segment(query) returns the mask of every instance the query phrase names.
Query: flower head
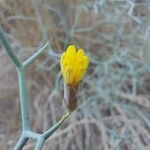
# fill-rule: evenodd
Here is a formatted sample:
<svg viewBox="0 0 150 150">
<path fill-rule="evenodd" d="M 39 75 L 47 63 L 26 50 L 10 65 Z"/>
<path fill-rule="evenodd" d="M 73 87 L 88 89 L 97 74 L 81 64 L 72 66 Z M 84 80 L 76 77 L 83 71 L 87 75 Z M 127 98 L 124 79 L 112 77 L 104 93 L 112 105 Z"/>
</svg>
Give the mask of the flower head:
<svg viewBox="0 0 150 150">
<path fill-rule="evenodd" d="M 62 54 L 60 62 L 62 74 L 64 79 L 65 84 L 70 84 L 68 85 L 74 86 L 78 85 L 78 84 L 83 78 L 85 74 L 88 67 L 89 61 L 89 59 L 85 54 L 83 50 L 83 49 L 76 50 L 76 47 L 74 45 L 70 45 L 69 47 L 68 45 L 67 51 Z"/>
</svg>

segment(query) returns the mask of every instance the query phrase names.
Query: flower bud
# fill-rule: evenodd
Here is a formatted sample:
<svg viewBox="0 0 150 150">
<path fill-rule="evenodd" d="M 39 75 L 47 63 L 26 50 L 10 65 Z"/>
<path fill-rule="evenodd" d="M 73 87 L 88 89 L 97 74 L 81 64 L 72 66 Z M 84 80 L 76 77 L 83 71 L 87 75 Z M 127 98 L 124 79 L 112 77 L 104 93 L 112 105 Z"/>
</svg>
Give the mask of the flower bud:
<svg viewBox="0 0 150 150">
<path fill-rule="evenodd" d="M 68 110 L 71 112 L 77 108 L 77 94 L 78 86 L 72 86 L 68 84 L 64 84 L 64 103 Z"/>
<path fill-rule="evenodd" d="M 67 107 L 70 112 L 72 112 L 75 108 L 76 110 L 77 104 L 77 92 L 79 84 L 83 78 L 87 70 L 89 64 L 89 60 L 88 56 L 84 53 L 83 49 L 76 50 L 76 48 L 74 45 L 70 45 L 69 47 L 68 45 L 67 51 L 62 54 L 61 57 L 60 63 L 62 75 L 63 75 L 64 83 L 64 103 Z"/>
</svg>

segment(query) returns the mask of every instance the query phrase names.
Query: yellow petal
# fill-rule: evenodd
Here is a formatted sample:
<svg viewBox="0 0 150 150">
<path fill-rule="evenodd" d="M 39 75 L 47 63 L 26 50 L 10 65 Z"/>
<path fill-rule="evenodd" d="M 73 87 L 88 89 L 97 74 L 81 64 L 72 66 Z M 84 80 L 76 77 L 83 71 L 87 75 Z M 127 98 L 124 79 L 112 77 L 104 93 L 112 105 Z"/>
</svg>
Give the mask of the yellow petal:
<svg viewBox="0 0 150 150">
<path fill-rule="evenodd" d="M 75 54 L 76 52 L 76 47 L 74 45 L 70 45 L 69 47 L 68 45 L 67 52 L 69 54 Z"/>
<path fill-rule="evenodd" d="M 85 54 L 84 53 L 83 49 L 79 49 L 77 52 L 77 54 L 80 58 L 81 57 Z"/>
<path fill-rule="evenodd" d="M 68 45 L 67 51 L 62 54 L 60 62 L 62 75 L 63 75 L 64 81 L 65 83 L 70 84 L 74 86 L 76 86 L 83 78 L 85 74 L 89 64 L 89 60 L 88 56 L 86 56 L 83 49 L 78 49 L 80 50 L 76 51 L 76 47 L 74 45 L 70 45 L 69 47 Z"/>
</svg>

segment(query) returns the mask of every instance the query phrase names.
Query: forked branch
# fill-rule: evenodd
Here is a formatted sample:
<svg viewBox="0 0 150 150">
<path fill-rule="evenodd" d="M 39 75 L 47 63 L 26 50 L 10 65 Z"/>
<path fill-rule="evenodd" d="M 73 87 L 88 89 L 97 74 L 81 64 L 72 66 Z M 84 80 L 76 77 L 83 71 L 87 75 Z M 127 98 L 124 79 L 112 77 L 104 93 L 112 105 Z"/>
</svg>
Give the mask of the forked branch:
<svg viewBox="0 0 150 150">
<path fill-rule="evenodd" d="M 21 63 L 13 51 L 10 45 L 4 32 L 0 26 L 0 39 L 8 55 L 12 61 L 15 65 L 17 69 L 19 85 L 20 101 L 21 109 L 22 127 L 22 133 L 15 147 L 14 146 L 14 150 L 21 150 L 24 146 L 28 140 L 28 139 L 32 139 L 37 141 L 37 143 L 35 147 L 35 150 L 41 150 L 47 138 L 53 134 L 63 123 L 65 119 L 69 117 L 70 113 L 68 112 L 52 127 L 48 129 L 48 130 L 41 134 L 34 132 L 31 130 L 30 126 L 28 102 L 28 98 L 26 86 L 26 77 L 25 79 L 26 72 L 26 68 L 31 65 L 36 58 L 38 58 L 46 48 L 48 46 L 49 42 L 48 42 L 43 46 L 37 50 L 35 54 L 34 54 L 28 59 L 25 62 Z"/>
</svg>

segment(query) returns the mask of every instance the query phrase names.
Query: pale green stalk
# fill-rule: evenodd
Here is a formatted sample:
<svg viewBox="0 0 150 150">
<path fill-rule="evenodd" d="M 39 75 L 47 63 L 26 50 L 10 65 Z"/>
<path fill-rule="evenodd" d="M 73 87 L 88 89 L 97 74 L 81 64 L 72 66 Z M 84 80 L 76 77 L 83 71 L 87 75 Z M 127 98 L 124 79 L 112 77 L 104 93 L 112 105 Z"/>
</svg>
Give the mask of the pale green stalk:
<svg viewBox="0 0 150 150">
<path fill-rule="evenodd" d="M 45 50 L 49 43 L 47 43 L 39 49 L 37 50 L 35 54 L 34 54 L 28 59 L 25 62 L 21 63 L 13 51 L 1 27 L 0 28 L 0 39 L 3 46 L 4 46 L 5 50 L 10 58 L 14 64 L 17 70 L 18 75 L 18 79 L 20 98 L 21 111 L 22 127 L 22 133 L 17 143 L 14 148 L 14 150 L 21 150 L 24 146 L 28 140 L 28 139 L 32 139 L 37 141 L 37 143 L 35 147 L 35 150 L 42 150 L 42 148 L 44 144 L 48 137 L 54 133 L 63 123 L 66 118 L 71 114 L 68 112 L 52 127 L 48 129 L 48 130 L 41 134 L 35 133 L 37 132 L 32 132 L 31 128 L 30 127 L 29 113 L 28 100 L 26 84 L 26 72 L 27 68 L 31 65 L 36 58 L 41 55 L 44 50 Z"/>
</svg>

